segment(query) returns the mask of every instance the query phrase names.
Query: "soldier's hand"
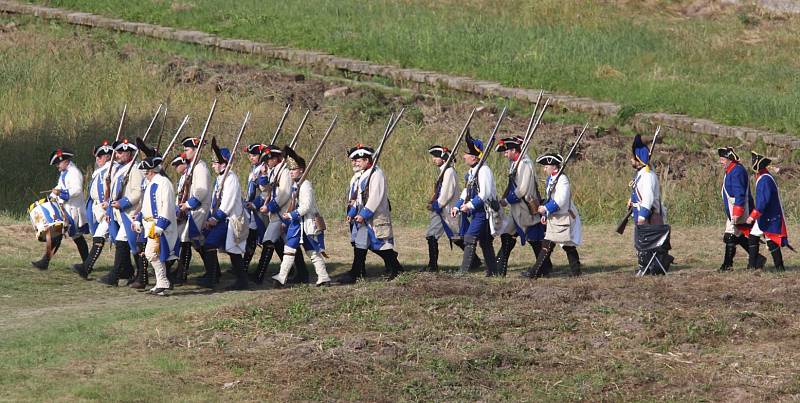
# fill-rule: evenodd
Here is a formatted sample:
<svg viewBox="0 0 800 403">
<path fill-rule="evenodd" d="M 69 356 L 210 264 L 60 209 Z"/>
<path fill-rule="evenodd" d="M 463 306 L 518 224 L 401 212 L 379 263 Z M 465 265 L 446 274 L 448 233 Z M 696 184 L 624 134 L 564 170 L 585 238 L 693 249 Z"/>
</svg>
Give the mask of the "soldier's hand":
<svg viewBox="0 0 800 403">
<path fill-rule="evenodd" d="M 751 217 L 749 217 L 746 219 L 746 223 L 750 225 L 754 223 L 755 220 Z"/>
<path fill-rule="evenodd" d="M 463 213 L 467 213 L 471 210 L 467 204 L 463 204 L 460 208 L 460 211 Z"/>
<path fill-rule="evenodd" d="M 501 199 L 500 198 L 499 204 L 503 207 L 507 207 L 508 205 L 508 203 L 505 198 Z"/>
<path fill-rule="evenodd" d="M 255 211 L 257 209 L 253 202 L 249 202 L 246 204 L 246 208 L 251 211 Z"/>
<path fill-rule="evenodd" d="M 213 217 L 207 220 L 207 224 L 209 227 L 213 227 L 217 225 L 218 223 L 217 219 Z"/>
<path fill-rule="evenodd" d="M 265 214 L 268 213 L 268 209 L 265 204 L 265 206 L 262 206 L 259 210 L 260 212 Z"/>
<path fill-rule="evenodd" d="M 626 208 L 631 208 L 632 206 L 632 201 L 629 199 L 626 204 Z"/>
<path fill-rule="evenodd" d="M 344 222 L 348 223 L 352 221 L 353 221 L 353 217 L 348 216 L 350 215 L 345 215 L 347 216 L 344 216 Z"/>
<path fill-rule="evenodd" d="M 365 222 L 365 221 L 363 216 L 357 215 L 354 219 L 357 223 L 362 224 Z"/>
<path fill-rule="evenodd" d="M 451 217 L 456 217 L 458 214 L 459 210 L 455 207 L 453 207 L 450 212 Z"/>
<path fill-rule="evenodd" d="M 540 219 L 540 223 L 544 225 L 546 225 L 547 221 L 547 220 L 546 216 L 542 215 Z"/>
<path fill-rule="evenodd" d="M 539 206 L 537 210 L 539 214 L 543 215 L 543 216 L 547 213 L 547 209 L 543 206 Z"/>
<path fill-rule="evenodd" d="M 742 216 L 732 215 L 731 217 L 731 221 L 734 223 L 738 221 L 741 217 Z"/>
<path fill-rule="evenodd" d="M 646 219 L 645 218 L 640 216 L 640 217 L 637 218 L 637 225 L 645 224 L 646 223 Z"/>
<path fill-rule="evenodd" d="M 60 189 L 56 188 L 53 188 L 51 191 L 51 192 L 54 196 L 58 196 L 60 193 Z"/>
<path fill-rule="evenodd" d="M 106 202 L 101 202 L 100 205 L 103 210 L 107 209 L 108 207 L 108 203 Z"/>
<path fill-rule="evenodd" d="M 185 202 L 180 205 L 180 210 L 184 212 L 185 212 L 191 209 L 191 208 L 188 203 L 189 202 Z"/>
<path fill-rule="evenodd" d="M 111 205 L 114 209 L 115 208 L 119 209 L 120 207 L 120 203 L 117 201 L 115 201 L 111 203 Z"/>
<path fill-rule="evenodd" d="M 139 233 L 143 232 L 142 231 L 141 225 L 136 221 L 135 221 L 131 223 L 131 228 L 134 232 Z"/>
<path fill-rule="evenodd" d="M 284 213 L 281 215 L 284 220 L 291 220 L 291 215 L 287 213 Z"/>
</svg>

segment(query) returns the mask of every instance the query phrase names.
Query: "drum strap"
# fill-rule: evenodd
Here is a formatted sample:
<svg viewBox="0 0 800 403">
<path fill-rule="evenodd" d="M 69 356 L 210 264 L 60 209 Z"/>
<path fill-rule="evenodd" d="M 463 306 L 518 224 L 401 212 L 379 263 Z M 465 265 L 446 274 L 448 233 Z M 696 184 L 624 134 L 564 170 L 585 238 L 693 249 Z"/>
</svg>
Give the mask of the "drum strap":
<svg viewBox="0 0 800 403">
<path fill-rule="evenodd" d="M 53 227 L 49 227 L 51 228 L 46 229 L 45 233 L 46 245 L 46 253 L 48 258 L 52 258 L 55 252 L 53 249 L 53 244 L 52 239 Z"/>
</svg>

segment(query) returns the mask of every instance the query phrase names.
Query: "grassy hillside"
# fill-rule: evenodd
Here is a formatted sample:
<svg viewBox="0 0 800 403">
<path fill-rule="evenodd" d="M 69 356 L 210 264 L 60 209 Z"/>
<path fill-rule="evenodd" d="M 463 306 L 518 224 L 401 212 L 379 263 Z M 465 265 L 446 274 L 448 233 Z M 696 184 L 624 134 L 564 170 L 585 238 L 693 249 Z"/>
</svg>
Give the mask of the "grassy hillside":
<svg viewBox="0 0 800 403">
<path fill-rule="evenodd" d="M 220 2 L 215 0 L 130 2 L 122 0 L 93 1 L 79 0 L 33 0 L 37 3 L 176 27 L 197 29 L 229 37 L 260 40 L 282 45 L 321 50 L 376 62 L 461 74 L 517 86 L 545 89 L 613 101 L 629 106 L 629 110 L 683 113 L 728 124 L 760 127 L 796 133 L 800 127 L 800 114 L 795 106 L 800 102 L 800 85 L 794 51 L 800 44 L 799 19 L 769 16 L 747 7 L 720 7 L 719 2 L 701 1 L 600 2 L 583 0 L 531 0 L 447 2 L 422 0 L 396 1 L 319 0 L 275 2 L 248 1 Z"/>
<path fill-rule="evenodd" d="M 339 112 L 341 120 L 311 177 L 326 215 L 339 218 L 351 172 L 344 150 L 358 142 L 376 144 L 388 114 L 405 105 L 408 109 L 381 162 L 390 177 L 391 196 L 397 222 L 422 226 L 427 218 L 424 204 L 436 173 L 425 150 L 433 143 L 450 145 L 474 103 L 443 99 L 420 99 L 407 95 L 357 88 L 345 97 L 323 98 L 324 89 L 342 85 L 310 76 L 297 82 L 297 74 L 256 68 L 264 63 L 258 58 L 149 39 L 40 22 L 34 19 L 16 18 L 21 29 L 0 35 L 0 67 L 5 73 L 0 79 L 0 95 L 7 106 L 0 110 L 0 145 L 5 151 L 0 167 L 4 188 L 0 195 L 0 205 L 6 213 L 22 216 L 28 204 L 39 196 L 33 193 L 53 187 L 57 174 L 47 163 L 48 155 L 57 144 L 77 150 L 77 162 L 88 176 L 92 166 L 91 147 L 101 139 L 114 136 L 122 104 L 128 103 L 130 116 L 124 133 L 132 137 L 143 133 L 158 103 L 170 99 L 170 112 L 164 137 L 169 137 L 185 113 L 193 118 L 186 133 L 199 133 L 213 97 L 220 97 L 220 105 L 209 132 L 230 144 L 246 110 L 254 111 L 253 121 L 243 142 L 268 141 L 287 101 L 295 103 L 295 110 L 288 120 L 282 142 L 295 130 L 305 106 L 315 110 L 300 140 L 300 151 L 308 156 L 333 115 Z M 711 149 L 724 141 L 701 138 L 667 137 L 658 150 L 659 169 L 672 223 L 688 224 L 710 223 L 719 221 L 717 187 L 722 174 Z M 631 171 L 627 164 L 630 134 L 605 122 L 592 122 L 600 126 L 590 132 L 579 151 L 578 160 L 569 169 L 581 215 L 588 223 L 612 223 L 622 213 Z M 541 133 L 533 140 L 534 153 L 556 150 L 566 153 L 573 139 L 573 131 L 586 117 L 547 115 Z M 503 126 L 500 135 L 523 132 L 530 110 L 512 104 L 512 114 Z M 781 151 L 781 182 L 786 193 L 798 187 L 797 171 L 787 164 L 793 156 Z M 494 121 L 498 105 L 490 103 L 473 123 L 473 132 L 485 137 Z M 505 187 L 504 160 L 498 154 L 490 159 L 501 192 Z M 796 199 L 783 198 L 790 217 L 800 208 Z M 248 169 L 243 158 L 236 166 L 242 177 Z M 457 168 L 463 173 L 464 165 L 459 161 Z"/>
</svg>

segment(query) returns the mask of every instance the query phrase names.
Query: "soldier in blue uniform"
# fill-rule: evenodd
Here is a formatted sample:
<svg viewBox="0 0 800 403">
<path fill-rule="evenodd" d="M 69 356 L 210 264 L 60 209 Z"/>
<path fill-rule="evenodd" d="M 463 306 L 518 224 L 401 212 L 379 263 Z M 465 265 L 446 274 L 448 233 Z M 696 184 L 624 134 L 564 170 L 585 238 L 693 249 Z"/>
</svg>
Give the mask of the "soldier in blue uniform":
<svg viewBox="0 0 800 403">
<path fill-rule="evenodd" d="M 105 199 L 105 186 L 104 181 L 107 174 L 112 165 L 111 156 L 113 149 L 106 140 L 100 145 L 94 147 L 93 153 L 95 157 L 96 168 L 92 174 L 91 180 L 88 191 L 88 196 L 86 206 L 86 214 L 89 227 L 89 233 L 92 238 L 92 245 L 87 258 L 83 262 L 73 266 L 73 271 L 79 274 L 83 279 L 88 279 L 88 275 L 92 272 L 95 265 L 104 247 L 108 233 L 109 226 L 105 209 L 100 206 Z"/>
<path fill-rule="evenodd" d="M 464 275 L 472 265 L 477 245 L 480 245 L 486 266 L 486 277 L 497 275 L 496 257 L 493 245 L 493 234 L 494 230 L 490 211 L 492 203 L 497 203 L 497 197 L 495 183 L 491 169 L 484 163 L 479 169 L 477 166 L 484 151 L 484 146 L 481 140 L 472 138 L 470 134 L 466 134 L 466 149 L 463 157 L 470 169 L 465 175 L 466 185 L 451 212 L 452 217 L 461 216 L 461 222 L 460 233 L 463 238 L 464 246 L 464 253 L 459 272 Z"/>
<path fill-rule="evenodd" d="M 756 183 L 754 208 L 746 220 L 747 223 L 753 225 L 748 237 L 749 259 L 748 268 L 753 269 L 764 268 L 758 266 L 759 247 L 762 237 L 766 238 L 766 242 L 773 259 L 776 271 L 784 271 L 784 264 L 782 256 L 781 247 L 790 247 L 788 240 L 788 233 L 783 209 L 777 184 L 774 178 L 769 172 L 767 168 L 771 163 L 771 159 L 752 151 L 752 167 Z"/>
<path fill-rule="evenodd" d="M 250 263 L 256 250 L 256 246 L 261 243 L 266 227 L 258 210 L 263 203 L 258 184 L 258 180 L 261 176 L 263 164 L 260 159 L 268 148 L 267 144 L 256 143 L 250 145 L 245 148 L 249 160 L 251 164 L 251 169 L 248 178 L 245 201 L 245 209 L 247 210 L 249 231 L 245 251 L 244 258 L 245 266 L 249 269 Z"/>
<path fill-rule="evenodd" d="M 723 208 L 726 215 L 726 224 L 723 239 L 725 246 L 725 252 L 723 262 L 718 271 L 728 271 L 732 270 L 737 245 L 742 247 L 748 254 L 748 237 L 742 230 L 749 231 L 750 226 L 746 222 L 754 205 L 749 185 L 749 178 L 745 168 L 740 163 L 740 158 L 732 147 L 717 148 L 719 161 L 725 172 L 721 189 Z M 757 258 L 757 266 L 762 268 L 767 259 L 760 254 Z"/>
</svg>

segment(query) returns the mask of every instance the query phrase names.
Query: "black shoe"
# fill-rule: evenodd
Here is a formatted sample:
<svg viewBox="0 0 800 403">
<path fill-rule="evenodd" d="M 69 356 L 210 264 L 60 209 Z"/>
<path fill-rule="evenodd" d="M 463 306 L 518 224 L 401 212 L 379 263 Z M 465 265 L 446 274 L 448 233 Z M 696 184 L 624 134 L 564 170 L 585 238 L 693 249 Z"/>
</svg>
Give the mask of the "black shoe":
<svg viewBox="0 0 800 403">
<path fill-rule="evenodd" d="M 723 266 L 722 264 L 718 270 L 718 272 L 725 272 L 732 271 L 734 267 L 723 264 Z"/>
<path fill-rule="evenodd" d="M 761 269 L 765 266 L 767 262 L 767 258 L 763 255 L 761 255 L 759 254 L 756 261 L 756 267 L 757 269 Z"/>
<path fill-rule="evenodd" d="M 327 282 L 323 282 L 315 285 L 317 286 L 315 287 L 327 287 L 331 286 L 331 282 L 329 281 L 325 281 Z"/>
<path fill-rule="evenodd" d="M 76 273 L 82 278 L 85 280 L 88 280 L 88 272 L 84 269 L 84 265 L 81 263 L 77 263 L 72 266 L 72 271 Z"/>
<path fill-rule="evenodd" d="M 357 280 L 358 279 L 349 272 L 347 272 L 336 278 L 336 282 L 340 284 L 355 284 Z"/>
<path fill-rule="evenodd" d="M 118 280 L 113 279 L 111 275 L 110 274 L 101 277 L 96 280 L 98 282 L 109 286 L 116 287 L 118 286 Z"/>
<path fill-rule="evenodd" d="M 542 276 L 537 276 L 533 271 L 529 269 L 530 270 L 525 270 L 520 273 L 520 276 L 531 279 L 533 279 L 541 277 Z"/>
<path fill-rule="evenodd" d="M 150 289 L 149 294 L 159 296 L 168 296 L 169 294 L 168 289 L 164 288 L 155 288 L 151 290 Z"/>
<path fill-rule="evenodd" d="M 32 261 L 31 264 L 36 268 L 40 270 L 47 270 L 49 266 L 50 259 L 45 255 L 43 258 L 37 261 Z"/>
<path fill-rule="evenodd" d="M 273 278 L 272 282 L 273 288 L 278 289 L 284 288 L 285 285 L 281 283 L 277 280 L 274 280 Z"/>
</svg>

